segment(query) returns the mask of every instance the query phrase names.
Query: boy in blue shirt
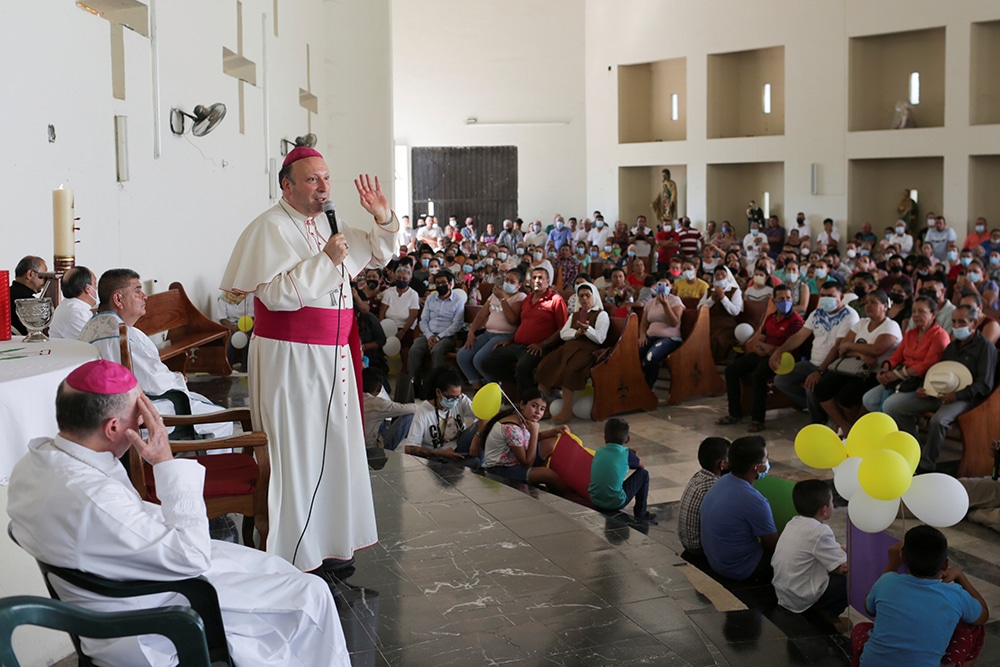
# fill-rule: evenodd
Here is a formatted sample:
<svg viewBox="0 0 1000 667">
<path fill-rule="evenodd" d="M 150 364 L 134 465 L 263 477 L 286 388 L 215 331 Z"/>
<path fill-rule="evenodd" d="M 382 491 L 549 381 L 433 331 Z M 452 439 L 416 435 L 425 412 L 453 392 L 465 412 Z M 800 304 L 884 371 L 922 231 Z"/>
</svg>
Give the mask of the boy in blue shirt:
<svg viewBox="0 0 1000 667">
<path fill-rule="evenodd" d="M 982 648 L 985 634 L 983 626 L 990 616 L 984 600 L 958 568 L 949 567 L 946 536 L 934 527 L 922 525 L 908 530 L 903 541 L 890 547 L 886 572 L 875 582 L 864 605 L 876 623 L 860 623 L 852 631 L 852 645 L 856 663 L 866 667 L 891 664 L 912 667 L 937 667 L 942 664 L 960 665 L 975 659 Z M 901 574 L 896 571 L 905 563 L 910 574 Z"/>
<path fill-rule="evenodd" d="M 615 511 L 623 509 L 633 498 L 635 499 L 634 516 L 637 521 L 655 523 L 655 514 L 649 513 L 646 508 L 649 486 L 649 476 L 637 454 L 624 446 L 630 439 L 628 422 L 621 418 L 614 417 L 606 421 L 604 437 L 606 444 L 596 451 L 592 465 L 590 482 L 588 490 L 593 504 L 600 510 Z M 634 472 L 626 477 L 631 468 Z"/>
</svg>

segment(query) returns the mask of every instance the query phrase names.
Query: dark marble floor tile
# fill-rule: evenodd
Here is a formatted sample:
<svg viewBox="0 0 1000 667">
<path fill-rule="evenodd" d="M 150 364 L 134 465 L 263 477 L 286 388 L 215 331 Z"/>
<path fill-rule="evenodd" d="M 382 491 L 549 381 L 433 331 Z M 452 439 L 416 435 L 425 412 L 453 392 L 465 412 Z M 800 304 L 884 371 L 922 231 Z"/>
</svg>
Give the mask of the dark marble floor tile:
<svg viewBox="0 0 1000 667">
<path fill-rule="evenodd" d="M 657 635 L 678 631 L 692 630 L 694 626 L 687 614 L 674 599 L 668 596 L 616 605 L 622 612 L 647 632 Z"/>
<path fill-rule="evenodd" d="M 705 637 L 698 629 L 689 623 L 688 628 L 673 630 L 657 634 L 656 638 L 693 667 L 713 667 L 719 663 L 715 654 L 710 650 Z"/>
<path fill-rule="evenodd" d="M 660 588 L 658 582 L 654 580 L 645 572 L 628 567 L 621 567 L 609 576 L 601 577 L 580 577 L 580 581 L 592 591 L 600 596 L 610 604 L 620 607 L 625 604 L 662 597 L 665 593 Z"/>
</svg>

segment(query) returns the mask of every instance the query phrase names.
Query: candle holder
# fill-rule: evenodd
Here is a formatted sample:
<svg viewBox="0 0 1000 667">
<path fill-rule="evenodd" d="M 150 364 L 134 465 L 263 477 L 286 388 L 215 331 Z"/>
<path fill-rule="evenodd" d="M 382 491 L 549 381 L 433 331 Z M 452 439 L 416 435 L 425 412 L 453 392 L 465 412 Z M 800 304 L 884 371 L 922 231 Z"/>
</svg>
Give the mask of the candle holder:
<svg viewBox="0 0 1000 667">
<path fill-rule="evenodd" d="M 59 274 L 63 274 L 70 269 L 75 267 L 75 256 L 64 256 L 54 255 L 53 272 Z"/>
</svg>

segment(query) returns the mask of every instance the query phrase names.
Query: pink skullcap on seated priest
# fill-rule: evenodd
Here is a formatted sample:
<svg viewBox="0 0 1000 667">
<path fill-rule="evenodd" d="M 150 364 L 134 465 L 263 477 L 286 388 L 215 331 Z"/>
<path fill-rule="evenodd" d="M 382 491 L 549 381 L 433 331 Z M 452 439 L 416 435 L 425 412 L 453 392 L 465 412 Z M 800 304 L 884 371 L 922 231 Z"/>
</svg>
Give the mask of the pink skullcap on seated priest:
<svg viewBox="0 0 1000 667">
<path fill-rule="evenodd" d="M 65 381 L 68 386 L 76 390 L 95 394 L 110 395 L 126 393 L 137 385 L 137 378 L 121 364 L 105 360 L 96 360 L 85 363 L 68 375 Z"/>
<path fill-rule="evenodd" d="M 290 151 L 286 156 L 281 166 L 286 167 L 299 160 L 312 157 L 316 157 L 323 158 L 322 154 L 313 148 L 305 146 L 299 146 Z"/>
</svg>

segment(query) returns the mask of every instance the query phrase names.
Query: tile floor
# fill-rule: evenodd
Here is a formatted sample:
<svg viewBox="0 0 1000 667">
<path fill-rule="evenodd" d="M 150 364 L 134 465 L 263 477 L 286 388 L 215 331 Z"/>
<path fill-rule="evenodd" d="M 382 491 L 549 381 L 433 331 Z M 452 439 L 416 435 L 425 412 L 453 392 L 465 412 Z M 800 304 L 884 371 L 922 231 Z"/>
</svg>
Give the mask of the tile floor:
<svg viewBox="0 0 1000 667">
<path fill-rule="evenodd" d="M 544 492 L 525 492 L 458 467 L 388 452 L 384 468 L 371 471 L 380 536 L 380 544 L 358 553 L 355 574 L 334 585 L 355 665 L 758 665 L 849 665 L 847 640 L 830 627 L 781 610 L 767 587 L 744 586 L 728 590 L 681 559 L 674 510 L 686 480 L 697 470 L 696 451 L 702 438 L 710 434 L 734 438 L 745 434 L 745 427 L 714 425 L 725 409 L 724 398 L 711 398 L 626 416 L 632 427 L 632 445 L 646 462 L 652 478 L 651 505 L 661 521 L 643 534 L 620 517 L 606 516 Z M 965 521 L 947 530 L 954 562 L 965 569 L 993 609 L 1000 610 L 997 533 Z M 830 478 L 832 473 L 807 468 L 794 456 L 793 435 L 807 422 L 805 415 L 789 410 L 770 413 L 766 436 L 774 475 L 795 480 L 811 477 Z M 230 405 L 246 404 L 246 379 L 195 378 L 199 391 Z M 1000 665 L 1000 623 L 992 622 L 979 665 Z M 575 420 L 569 425 L 587 445 L 601 445 L 602 425 Z M 846 507 L 839 507 L 831 524 L 841 541 L 845 541 Z M 898 536 L 914 521 L 899 519 L 888 531 Z M 855 611 L 850 618 L 856 623 L 863 618 Z"/>
</svg>

